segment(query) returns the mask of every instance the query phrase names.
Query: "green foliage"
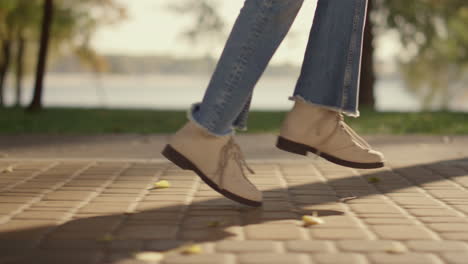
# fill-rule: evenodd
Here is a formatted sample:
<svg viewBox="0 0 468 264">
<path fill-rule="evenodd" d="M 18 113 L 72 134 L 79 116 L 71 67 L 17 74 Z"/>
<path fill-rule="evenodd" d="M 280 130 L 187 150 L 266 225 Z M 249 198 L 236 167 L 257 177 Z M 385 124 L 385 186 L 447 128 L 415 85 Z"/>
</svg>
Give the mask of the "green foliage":
<svg viewBox="0 0 468 264">
<path fill-rule="evenodd" d="M 90 42 L 93 35 L 98 27 L 104 25 L 118 22 L 125 18 L 125 9 L 114 0 L 56 0 L 54 7 L 54 18 L 52 27 L 51 42 L 51 56 L 57 56 L 72 52 L 78 55 L 82 61 L 98 71 L 105 69 L 105 62 L 90 46 Z M 25 37 L 29 47 L 37 47 L 40 30 L 40 26 L 42 19 L 42 10 L 43 0 L 0 0 L 0 39 L 15 41 L 15 35 L 20 34 Z"/>
<path fill-rule="evenodd" d="M 380 26 L 386 29 L 396 29 L 406 50 L 400 57 L 400 61 L 406 82 L 411 90 L 423 98 L 426 108 L 435 103 L 443 109 L 447 109 L 451 101 L 458 96 L 462 96 L 466 89 L 464 84 L 468 66 L 468 2 L 464 0 L 452 0 L 448 1 L 432 0 L 376 0 L 385 21 Z"/>
<path fill-rule="evenodd" d="M 106 109 L 49 108 L 39 113 L 29 114 L 17 108 L 0 109 L 0 134 L 34 133 L 60 133 L 83 134 L 128 133 L 173 133 L 186 122 L 186 111 L 181 111 Z M 440 135 L 455 134 L 468 134 L 468 113 L 438 112 L 408 113 L 386 112 L 379 112 L 363 109 L 361 118 L 347 118 L 346 120 L 359 134 L 436 134 Z M 249 114 L 248 131 L 239 133 L 278 133 L 282 121 L 285 117 L 286 112 L 253 111 Z"/>
<path fill-rule="evenodd" d="M 226 24 L 223 17 L 219 12 L 219 1 L 209 0 L 176 0 L 167 6 L 169 10 L 179 15 L 192 16 L 192 23 L 187 27 L 188 29 L 182 33 L 182 36 L 187 39 L 193 44 L 201 44 L 209 46 L 209 52 L 214 48 L 213 44 L 216 43 L 225 37 L 224 32 Z"/>
</svg>

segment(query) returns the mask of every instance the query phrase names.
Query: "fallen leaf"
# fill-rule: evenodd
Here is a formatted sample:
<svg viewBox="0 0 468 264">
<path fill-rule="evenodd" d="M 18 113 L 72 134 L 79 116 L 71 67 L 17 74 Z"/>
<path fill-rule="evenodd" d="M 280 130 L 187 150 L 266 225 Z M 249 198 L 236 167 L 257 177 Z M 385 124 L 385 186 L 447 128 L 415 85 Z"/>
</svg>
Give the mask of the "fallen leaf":
<svg viewBox="0 0 468 264">
<path fill-rule="evenodd" d="M 109 234 L 107 234 L 103 235 L 104 236 L 98 238 L 97 241 L 104 242 L 110 242 L 116 239 L 115 238 L 113 235 Z"/>
<path fill-rule="evenodd" d="M 208 223 L 208 226 L 211 227 L 218 227 L 222 224 L 221 223 L 220 221 L 212 221 Z"/>
<path fill-rule="evenodd" d="M 325 223 L 325 221 L 319 217 L 318 216 L 317 212 L 314 211 L 312 216 L 310 215 L 304 215 L 302 218 L 304 225 L 304 226 L 308 227 L 306 226 L 316 225 L 320 225 Z"/>
<path fill-rule="evenodd" d="M 401 254 L 405 253 L 405 250 L 401 248 L 391 248 L 393 249 L 389 249 L 385 250 L 386 253 L 393 254 Z"/>
<path fill-rule="evenodd" d="M 154 187 L 159 188 L 169 188 L 170 186 L 170 182 L 166 180 L 163 180 L 159 181 L 155 183 L 154 182 Z"/>
<path fill-rule="evenodd" d="M 9 173 L 13 172 L 14 168 L 13 170 L 13 166 L 8 166 L 7 168 L 3 169 L 3 171 L 1 172 L 5 173 Z"/>
<path fill-rule="evenodd" d="M 380 182 L 380 179 L 376 177 L 370 177 L 369 179 L 368 177 L 368 182 L 374 184 Z"/>
<path fill-rule="evenodd" d="M 164 259 L 164 254 L 163 254 L 159 252 L 138 252 L 140 253 L 135 253 L 134 258 L 141 261 L 150 262 L 160 261 Z"/>
<path fill-rule="evenodd" d="M 202 253 L 202 247 L 199 245 L 194 244 L 196 245 L 191 245 L 184 248 L 183 248 L 181 252 L 184 254 L 198 254 Z"/>
</svg>

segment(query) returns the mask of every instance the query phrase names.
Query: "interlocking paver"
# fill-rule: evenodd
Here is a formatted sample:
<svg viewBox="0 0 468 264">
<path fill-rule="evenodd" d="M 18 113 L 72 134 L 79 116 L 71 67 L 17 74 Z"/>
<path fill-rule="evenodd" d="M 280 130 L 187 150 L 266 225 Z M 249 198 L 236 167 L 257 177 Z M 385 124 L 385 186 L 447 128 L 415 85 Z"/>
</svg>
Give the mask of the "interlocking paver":
<svg viewBox="0 0 468 264">
<path fill-rule="evenodd" d="M 386 252 L 390 251 L 401 252 L 407 251 L 403 244 L 397 241 L 383 240 L 372 241 L 368 240 L 342 240 L 337 242 L 337 247 L 343 251 L 364 252 Z"/>
<path fill-rule="evenodd" d="M 468 159 L 436 159 L 416 146 L 407 152 L 411 154 L 406 160 L 392 158 L 386 168 L 374 170 L 354 170 L 331 164 L 320 159 L 297 162 L 283 160 L 267 161 L 259 160 L 248 163 L 257 173 L 248 176 L 264 191 L 264 206 L 255 209 L 240 205 L 221 196 L 199 180 L 193 172 L 182 170 L 165 161 L 62 161 L 58 160 L 42 162 L 23 160 L 5 162 L 0 159 L 0 164 L 12 164 L 18 167 L 12 174 L 0 174 L 0 188 L 4 188 L 0 196 L 0 263 L 6 256 L 19 263 L 104 263 L 108 264 L 145 263 L 134 258 L 134 252 L 144 251 L 169 252 L 161 263 L 228 263 L 236 264 L 251 263 L 355 263 L 359 264 L 384 263 L 465 263 L 468 258 L 468 190 Z M 325 221 L 323 225 L 303 227 L 301 216 L 315 213 Z M 190 243 L 202 245 L 202 253 L 193 255 L 180 254 L 180 249 Z M 161 179 L 169 180 L 172 187 L 165 189 L 151 189 L 154 182 Z M 428 163 L 412 161 L 410 156 L 431 159 Z M 382 180 L 373 184 L 367 180 L 376 176 Z"/>
<path fill-rule="evenodd" d="M 306 264 L 310 263 L 307 255 L 303 254 L 285 253 L 281 254 L 265 253 L 240 253 L 239 256 L 239 264 L 282 264 L 286 263 L 295 264 Z"/>
<path fill-rule="evenodd" d="M 279 242 L 273 241 L 258 241 L 252 240 L 250 241 L 222 241 L 217 244 L 215 249 L 219 252 L 231 252 L 235 253 L 240 252 L 271 252 L 271 253 L 280 251 L 280 246 Z"/>
<path fill-rule="evenodd" d="M 468 245 L 465 243 L 458 241 L 437 241 L 424 240 L 420 241 L 407 241 L 406 243 L 407 247 L 411 250 L 418 251 L 435 252 L 458 251 L 467 251 L 468 253 Z"/>
<path fill-rule="evenodd" d="M 426 230 L 420 226 L 412 225 L 413 226 L 405 225 L 380 225 L 378 226 L 373 226 L 372 228 L 380 238 L 394 240 L 404 240 L 427 239 L 432 239 L 433 235 L 427 230 Z"/>
<path fill-rule="evenodd" d="M 290 240 L 305 239 L 305 236 L 301 229 L 301 227 L 296 225 L 290 225 L 268 224 L 257 224 L 253 225 L 250 225 L 244 228 L 246 233 L 246 238 L 253 240 Z"/>
<path fill-rule="evenodd" d="M 314 260 L 318 263 L 323 264 L 365 264 L 367 263 L 365 257 L 362 255 L 351 253 L 318 253 L 320 254 L 315 254 L 312 256 Z"/>
<path fill-rule="evenodd" d="M 292 252 L 314 253 L 320 252 L 324 253 L 332 251 L 333 247 L 332 243 L 329 241 L 300 240 L 297 240 L 293 241 L 287 241 L 285 242 L 285 246 L 286 250 Z"/>
</svg>

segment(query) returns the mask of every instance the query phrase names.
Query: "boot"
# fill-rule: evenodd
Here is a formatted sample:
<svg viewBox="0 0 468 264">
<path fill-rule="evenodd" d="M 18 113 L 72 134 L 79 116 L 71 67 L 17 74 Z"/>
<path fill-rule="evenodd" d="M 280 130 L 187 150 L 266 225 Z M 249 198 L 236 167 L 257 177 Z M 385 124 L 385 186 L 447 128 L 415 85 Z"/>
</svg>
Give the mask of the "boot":
<svg viewBox="0 0 468 264">
<path fill-rule="evenodd" d="M 236 143 L 232 135 L 222 136 L 217 136 L 210 134 L 203 128 L 190 120 L 172 136 L 162 153 L 165 157 L 183 169 L 194 171 L 204 182 L 219 193 L 230 199 L 243 204 L 256 207 L 261 206 L 262 202 L 262 194 L 249 180 L 244 173 L 243 165 L 253 174 L 254 172 L 247 164 L 240 148 Z"/>
<path fill-rule="evenodd" d="M 364 169 L 379 168 L 384 166 L 384 158 L 382 153 L 372 150 L 372 147 L 345 123 L 341 113 L 307 103 L 301 100 L 296 100 L 293 108 L 287 115 L 282 125 L 277 142 L 277 148 L 290 152 L 306 156 L 308 152 L 314 153 L 333 163 L 347 167 Z"/>
</svg>

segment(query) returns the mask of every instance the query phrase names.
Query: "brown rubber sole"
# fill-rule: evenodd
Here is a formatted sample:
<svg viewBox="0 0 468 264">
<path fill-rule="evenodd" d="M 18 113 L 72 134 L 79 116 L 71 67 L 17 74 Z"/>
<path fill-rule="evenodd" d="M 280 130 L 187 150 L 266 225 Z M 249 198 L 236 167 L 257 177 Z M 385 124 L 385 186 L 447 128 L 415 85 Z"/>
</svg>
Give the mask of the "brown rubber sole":
<svg viewBox="0 0 468 264">
<path fill-rule="evenodd" d="M 182 169 L 187 170 L 191 170 L 195 172 L 204 182 L 216 191 L 227 198 L 240 203 L 243 204 L 254 207 L 258 207 L 262 205 L 262 202 L 255 201 L 244 198 L 223 189 L 220 189 L 217 184 L 212 181 L 188 159 L 183 155 L 176 150 L 169 144 L 165 146 L 163 152 L 162 150 L 162 155 Z"/>
<path fill-rule="evenodd" d="M 307 156 L 307 153 L 310 152 L 320 156 L 327 160 L 331 162 L 339 165 L 353 168 L 364 169 L 371 169 L 380 168 L 384 166 L 384 162 L 370 163 L 360 163 L 343 160 L 323 152 L 320 152 L 316 149 L 307 145 L 291 141 L 280 136 L 279 135 L 276 145 L 279 149 L 300 155 Z"/>
</svg>

